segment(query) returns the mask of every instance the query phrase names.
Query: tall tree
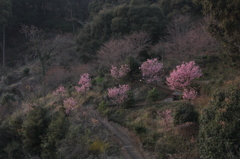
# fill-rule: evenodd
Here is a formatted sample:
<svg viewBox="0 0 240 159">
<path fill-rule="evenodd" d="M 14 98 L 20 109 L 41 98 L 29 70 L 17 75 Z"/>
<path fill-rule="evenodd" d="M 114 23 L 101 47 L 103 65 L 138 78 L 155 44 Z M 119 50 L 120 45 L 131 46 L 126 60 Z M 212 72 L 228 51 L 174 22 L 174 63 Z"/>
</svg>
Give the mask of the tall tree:
<svg viewBox="0 0 240 159">
<path fill-rule="evenodd" d="M 232 54 L 233 53 L 240 53 L 240 1 L 238 0 L 217 0 L 219 1 L 211 0 L 201 0 L 203 6 L 203 10 L 205 14 L 210 16 L 211 20 L 209 27 L 209 30 L 212 35 L 225 43 L 225 45 L 229 47 Z"/>
<path fill-rule="evenodd" d="M 11 0 L 0 0 L 0 25 L 2 25 L 3 37 L 2 47 L 3 57 L 3 69 L 5 66 L 5 29 L 8 22 L 8 18 L 10 17 L 11 13 L 11 4 L 12 6 Z"/>
</svg>

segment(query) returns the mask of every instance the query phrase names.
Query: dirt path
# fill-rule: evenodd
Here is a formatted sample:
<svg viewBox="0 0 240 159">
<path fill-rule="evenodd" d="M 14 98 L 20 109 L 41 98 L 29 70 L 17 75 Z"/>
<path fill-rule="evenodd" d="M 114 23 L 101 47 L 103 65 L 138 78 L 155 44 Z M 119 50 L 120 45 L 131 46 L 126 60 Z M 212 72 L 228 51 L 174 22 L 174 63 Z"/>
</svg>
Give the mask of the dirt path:
<svg viewBox="0 0 240 159">
<path fill-rule="evenodd" d="M 141 143 L 139 138 L 134 135 L 135 134 L 131 132 L 117 124 L 112 122 L 110 122 L 105 118 L 104 118 L 95 110 L 91 109 L 91 112 L 97 120 L 99 120 L 113 135 L 118 141 L 118 142 L 121 146 L 122 152 L 123 150 L 123 155 L 125 159 L 150 159 L 144 152 L 142 148 L 141 147 Z"/>
</svg>

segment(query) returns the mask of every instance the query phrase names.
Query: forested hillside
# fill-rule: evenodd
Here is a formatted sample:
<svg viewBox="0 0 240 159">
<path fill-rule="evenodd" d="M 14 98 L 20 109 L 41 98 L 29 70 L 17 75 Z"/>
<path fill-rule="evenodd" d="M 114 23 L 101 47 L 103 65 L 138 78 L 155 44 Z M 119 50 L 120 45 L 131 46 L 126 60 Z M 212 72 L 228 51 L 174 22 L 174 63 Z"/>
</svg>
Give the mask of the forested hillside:
<svg viewBox="0 0 240 159">
<path fill-rule="evenodd" d="M 0 158 L 7 159 L 28 159 L 32 158 L 51 159 L 133 158 L 160 159 L 236 159 L 240 158 L 240 115 L 240 85 L 240 37 L 240 0 L 80 0 L 0 0 L 0 46 L 1 50 L 0 91 Z"/>
</svg>

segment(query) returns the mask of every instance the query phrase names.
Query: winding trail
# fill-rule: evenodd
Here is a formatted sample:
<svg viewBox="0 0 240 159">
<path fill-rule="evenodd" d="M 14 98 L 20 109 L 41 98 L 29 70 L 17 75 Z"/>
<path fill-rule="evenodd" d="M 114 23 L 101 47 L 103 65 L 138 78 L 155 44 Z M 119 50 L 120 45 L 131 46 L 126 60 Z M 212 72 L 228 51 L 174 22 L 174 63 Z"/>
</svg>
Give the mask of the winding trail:
<svg viewBox="0 0 240 159">
<path fill-rule="evenodd" d="M 141 146 L 142 145 L 139 139 L 131 132 L 117 124 L 109 121 L 105 118 L 102 117 L 96 110 L 92 109 L 91 108 L 91 112 L 97 120 L 103 124 L 103 126 L 107 128 L 113 135 L 117 140 L 117 142 L 121 145 L 122 153 L 125 159 L 151 159 L 144 152 Z"/>
</svg>

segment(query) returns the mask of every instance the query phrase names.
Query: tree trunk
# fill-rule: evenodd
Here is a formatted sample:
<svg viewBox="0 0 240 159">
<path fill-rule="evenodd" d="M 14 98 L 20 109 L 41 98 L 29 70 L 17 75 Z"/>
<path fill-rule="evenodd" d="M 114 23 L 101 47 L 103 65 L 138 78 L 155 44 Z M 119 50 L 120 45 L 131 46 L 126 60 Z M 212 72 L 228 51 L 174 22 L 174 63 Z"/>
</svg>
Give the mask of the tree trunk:
<svg viewBox="0 0 240 159">
<path fill-rule="evenodd" d="M 3 25 L 3 41 L 2 45 L 3 57 L 3 68 L 5 68 L 5 27 L 7 26 Z"/>
</svg>

